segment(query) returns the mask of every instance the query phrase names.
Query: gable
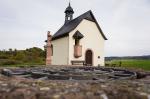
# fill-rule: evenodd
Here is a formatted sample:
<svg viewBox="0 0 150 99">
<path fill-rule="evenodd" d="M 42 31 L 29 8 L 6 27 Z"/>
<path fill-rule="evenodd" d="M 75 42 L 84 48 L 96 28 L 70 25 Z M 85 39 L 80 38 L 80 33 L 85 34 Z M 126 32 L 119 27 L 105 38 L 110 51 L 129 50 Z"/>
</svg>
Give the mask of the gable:
<svg viewBox="0 0 150 99">
<path fill-rule="evenodd" d="M 73 30 L 80 24 L 83 19 L 87 19 L 87 20 L 95 22 L 100 32 L 105 40 L 107 40 L 107 39 L 104 34 L 96 20 L 92 12 L 93 11 L 89 11 L 76 18 L 72 20 L 66 24 L 65 24 L 53 35 L 52 40 L 54 40 L 58 39 L 62 37 L 68 36 L 69 33 Z"/>
<path fill-rule="evenodd" d="M 74 30 L 69 33 L 69 37 L 70 35 L 73 39 L 73 35 L 78 31 L 83 35 L 84 35 L 84 38 L 83 39 L 91 38 L 89 39 L 93 38 L 92 39 L 96 38 L 94 39 L 104 40 L 104 39 L 99 30 L 95 22 L 85 19 L 83 19 L 80 23 Z"/>
</svg>

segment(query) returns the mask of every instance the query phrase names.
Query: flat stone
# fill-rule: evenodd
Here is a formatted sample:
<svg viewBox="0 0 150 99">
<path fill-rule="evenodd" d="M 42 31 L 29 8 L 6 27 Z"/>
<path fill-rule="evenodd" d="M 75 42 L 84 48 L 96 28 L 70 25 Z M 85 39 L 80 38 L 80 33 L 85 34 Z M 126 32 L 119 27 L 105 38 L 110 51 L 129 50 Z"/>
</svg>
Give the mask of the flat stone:
<svg viewBox="0 0 150 99">
<path fill-rule="evenodd" d="M 39 89 L 42 91 L 47 91 L 51 89 L 48 87 L 43 87 Z"/>
</svg>

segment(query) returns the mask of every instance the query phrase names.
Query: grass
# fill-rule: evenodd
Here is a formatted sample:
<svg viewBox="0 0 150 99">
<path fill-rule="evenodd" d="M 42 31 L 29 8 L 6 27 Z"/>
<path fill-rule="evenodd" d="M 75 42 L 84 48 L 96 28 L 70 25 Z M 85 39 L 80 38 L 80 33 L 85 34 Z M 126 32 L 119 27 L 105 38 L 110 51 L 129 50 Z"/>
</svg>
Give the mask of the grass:
<svg viewBox="0 0 150 99">
<path fill-rule="evenodd" d="M 133 68 L 146 70 L 150 70 L 150 60 L 140 60 L 132 59 L 128 59 L 126 60 L 118 60 L 106 61 L 106 65 L 113 66 L 120 66 L 121 63 L 121 67 Z"/>
<path fill-rule="evenodd" d="M 35 62 L 35 61 L 28 62 L 16 61 L 17 60 L 3 59 L 4 60 L 0 59 L 0 67 L 28 67 L 41 66 L 45 65 L 45 61 L 39 61 Z"/>
</svg>

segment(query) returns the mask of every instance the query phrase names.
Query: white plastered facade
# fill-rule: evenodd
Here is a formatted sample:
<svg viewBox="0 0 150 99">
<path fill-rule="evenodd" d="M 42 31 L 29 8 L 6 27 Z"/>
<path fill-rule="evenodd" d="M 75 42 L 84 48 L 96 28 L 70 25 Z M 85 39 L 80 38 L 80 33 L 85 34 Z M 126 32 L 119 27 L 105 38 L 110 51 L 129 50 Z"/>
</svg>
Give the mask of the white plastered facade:
<svg viewBox="0 0 150 99">
<path fill-rule="evenodd" d="M 68 60 L 69 52 L 69 37 L 67 37 L 69 36 L 65 37 L 52 41 L 53 49 L 52 61 L 52 65 L 68 65 L 69 58 Z"/>
<path fill-rule="evenodd" d="M 71 65 L 71 61 L 74 60 L 85 60 L 85 54 L 88 49 L 92 50 L 93 54 L 93 66 L 99 66 L 97 65 L 104 66 L 104 41 L 105 41 L 98 28 L 95 22 L 90 21 L 85 19 L 83 19 L 79 25 L 72 31 L 69 34 L 69 36 L 65 37 L 52 41 L 53 47 L 52 65 Z M 78 31 L 84 36 L 80 41 L 80 45 L 82 45 L 82 56 L 78 58 L 75 58 L 74 55 L 74 49 L 75 41 L 73 37 L 73 36 L 76 31 Z M 101 58 L 98 58 L 99 57 Z"/>
</svg>

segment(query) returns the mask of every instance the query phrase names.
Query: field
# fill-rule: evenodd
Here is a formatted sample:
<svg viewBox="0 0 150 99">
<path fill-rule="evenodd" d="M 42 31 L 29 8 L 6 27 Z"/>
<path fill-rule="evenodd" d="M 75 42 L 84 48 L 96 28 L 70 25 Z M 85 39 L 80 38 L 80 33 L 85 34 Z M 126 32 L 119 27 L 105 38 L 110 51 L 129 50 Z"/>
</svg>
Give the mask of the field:
<svg viewBox="0 0 150 99">
<path fill-rule="evenodd" d="M 30 48 L 23 50 L 12 49 L 6 50 L 0 50 L 0 68 L 1 66 L 10 67 L 19 67 L 34 66 L 45 65 L 45 60 L 46 54 L 45 50 L 41 49 L 42 48 L 32 47 L 34 48 Z M 104 58 L 106 59 L 106 64 L 105 66 L 122 67 L 131 68 L 137 68 L 135 69 L 140 68 L 140 69 L 149 70 L 150 72 L 150 55 L 146 55 L 148 56 L 137 56 L 121 57 L 108 57 Z"/>
<path fill-rule="evenodd" d="M 115 59 L 110 61 L 106 61 L 106 65 L 108 66 L 119 67 L 132 68 L 136 68 L 137 70 L 137 68 L 145 70 L 150 70 L 150 60 L 148 59 L 149 60 L 145 60 L 139 59 L 141 60 L 135 59 L 127 59 L 115 60 Z"/>
</svg>

